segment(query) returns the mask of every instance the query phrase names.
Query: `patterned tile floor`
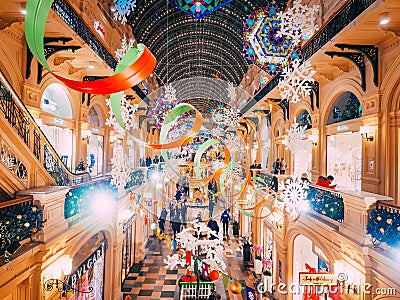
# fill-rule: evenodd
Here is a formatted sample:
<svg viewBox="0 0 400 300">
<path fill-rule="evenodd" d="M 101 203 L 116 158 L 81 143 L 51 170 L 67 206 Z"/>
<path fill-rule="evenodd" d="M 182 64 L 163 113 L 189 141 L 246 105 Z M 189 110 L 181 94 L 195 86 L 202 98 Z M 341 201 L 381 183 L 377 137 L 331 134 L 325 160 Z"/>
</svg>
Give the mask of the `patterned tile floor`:
<svg viewBox="0 0 400 300">
<path fill-rule="evenodd" d="M 150 237 L 145 247 L 145 258 L 143 262 L 134 266 L 128 276 L 123 287 L 124 297 L 129 294 L 133 300 L 179 299 L 179 289 L 177 283 L 179 278 L 186 273 L 184 268 L 172 270 L 166 270 L 163 259 L 167 254 L 171 254 L 171 250 L 167 249 L 165 242 L 161 241 L 154 237 Z M 240 238 L 234 238 L 231 233 L 229 238 L 225 240 L 225 257 L 228 268 L 226 273 L 234 279 L 253 288 L 261 278 L 253 273 L 252 261 L 249 265 L 243 261 Z M 216 282 L 216 289 L 223 299 L 233 299 L 237 300 L 246 299 L 239 295 L 234 295 L 229 291 L 224 291 L 223 283 L 221 277 Z M 168 223 L 166 227 L 169 228 Z"/>
</svg>

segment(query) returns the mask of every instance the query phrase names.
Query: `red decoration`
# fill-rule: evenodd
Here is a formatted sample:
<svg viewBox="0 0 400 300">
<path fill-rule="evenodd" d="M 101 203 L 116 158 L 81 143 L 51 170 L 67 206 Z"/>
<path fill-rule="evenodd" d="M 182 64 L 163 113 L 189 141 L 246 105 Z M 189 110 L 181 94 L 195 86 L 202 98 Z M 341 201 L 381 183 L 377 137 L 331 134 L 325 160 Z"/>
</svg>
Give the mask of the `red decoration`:
<svg viewBox="0 0 400 300">
<path fill-rule="evenodd" d="M 144 219 L 144 224 L 147 225 L 148 223 L 148 216 L 145 216 Z"/>
<path fill-rule="evenodd" d="M 186 251 L 186 264 L 191 265 L 191 253 L 188 251 Z"/>
<path fill-rule="evenodd" d="M 219 277 L 219 272 L 215 270 L 214 270 L 210 272 L 209 277 L 212 281 L 214 281 L 218 279 Z"/>
</svg>

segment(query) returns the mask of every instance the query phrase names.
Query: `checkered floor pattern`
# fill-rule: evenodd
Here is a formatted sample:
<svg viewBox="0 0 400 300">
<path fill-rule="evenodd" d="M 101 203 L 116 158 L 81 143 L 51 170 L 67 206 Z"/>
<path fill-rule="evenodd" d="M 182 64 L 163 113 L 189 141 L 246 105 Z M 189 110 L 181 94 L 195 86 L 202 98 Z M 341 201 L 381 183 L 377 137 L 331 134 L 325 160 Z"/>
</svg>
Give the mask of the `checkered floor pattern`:
<svg viewBox="0 0 400 300">
<path fill-rule="evenodd" d="M 166 255 L 171 254 L 171 250 L 168 250 L 165 242 L 159 240 L 155 237 L 150 237 L 145 247 L 145 257 L 144 261 L 132 267 L 128 276 L 124 283 L 122 290 L 125 296 L 130 295 L 133 300 L 138 300 L 179 299 L 179 288 L 177 284 L 180 277 L 186 273 L 184 268 L 169 270 L 166 269 L 163 259 Z M 228 268 L 226 274 L 236 280 L 247 286 L 254 287 L 260 279 L 260 275 L 254 275 L 252 262 L 243 262 L 241 243 L 240 238 L 235 238 L 230 233 L 230 238 L 225 239 L 225 257 Z M 239 300 L 244 299 L 242 295 L 235 296 L 229 291 L 224 291 L 223 283 L 221 277 L 216 282 L 216 289 L 223 299 L 235 299 Z M 170 227 L 167 224 L 166 228 Z"/>
</svg>

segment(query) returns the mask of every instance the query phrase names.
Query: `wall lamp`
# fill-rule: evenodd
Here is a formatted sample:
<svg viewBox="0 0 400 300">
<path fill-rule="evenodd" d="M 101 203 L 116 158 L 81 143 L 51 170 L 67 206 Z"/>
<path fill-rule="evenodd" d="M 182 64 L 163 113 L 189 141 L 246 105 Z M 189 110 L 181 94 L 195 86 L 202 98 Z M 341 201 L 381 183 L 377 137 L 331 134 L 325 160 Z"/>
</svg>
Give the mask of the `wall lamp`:
<svg viewBox="0 0 400 300">
<path fill-rule="evenodd" d="M 360 134 L 363 136 L 361 137 L 367 141 L 373 141 L 374 139 L 374 137 L 372 136 L 368 136 L 368 133 L 371 133 L 373 131 L 371 127 L 366 125 L 364 126 L 360 126 Z"/>
<path fill-rule="evenodd" d="M 82 141 L 84 141 L 88 142 L 89 138 L 90 134 L 91 136 L 91 131 L 87 129 L 85 129 L 81 131 Z"/>
<path fill-rule="evenodd" d="M 383 12 L 385 13 L 380 14 L 380 25 L 385 25 L 389 23 L 390 21 L 390 19 L 388 15 L 388 12 Z"/>
</svg>

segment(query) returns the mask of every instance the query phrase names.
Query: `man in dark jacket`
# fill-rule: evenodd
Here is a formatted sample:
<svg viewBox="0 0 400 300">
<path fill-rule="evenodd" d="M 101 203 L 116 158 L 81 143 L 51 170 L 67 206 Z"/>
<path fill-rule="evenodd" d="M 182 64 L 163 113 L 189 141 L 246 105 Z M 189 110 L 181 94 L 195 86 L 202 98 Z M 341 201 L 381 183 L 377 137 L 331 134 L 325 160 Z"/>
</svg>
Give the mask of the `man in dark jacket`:
<svg viewBox="0 0 400 300">
<path fill-rule="evenodd" d="M 219 227 L 217 222 L 215 220 L 211 219 L 210 219 L 207 224 L 207 227 L 214 231 L 218 236 L 219 231 Z M 210 240 L 218 239 L 217 238 L 217 237 L 213 235 L 211 235 Z"/>
<path fill-rule="evenodd" d="M 163 208 L 159 218 L 159 223 L 160 233 L 163 233 L 165 230 L 165 223 L 167 215 L 167 211 L 166 208 Z"/>
<path fill-rule="evenodd" d="M 174 237 L 174 241 L 176 238 L 176 234 L 180 232 L 181 230 L 181 222 L 179 218 L 180 217 L 175 216 L 172 222 L 172 226 Z"/>
<path fill-rule="evenodd" d="M 228 210 L 225 210 L 222 214 L 220 219 L 223 224 L 224 236 L 225 234 L 228 238 L 229 236 L 228 234 L 229 222 L 231 218 L 229 214 Z"/>
</svg>

